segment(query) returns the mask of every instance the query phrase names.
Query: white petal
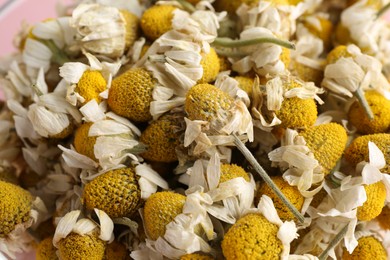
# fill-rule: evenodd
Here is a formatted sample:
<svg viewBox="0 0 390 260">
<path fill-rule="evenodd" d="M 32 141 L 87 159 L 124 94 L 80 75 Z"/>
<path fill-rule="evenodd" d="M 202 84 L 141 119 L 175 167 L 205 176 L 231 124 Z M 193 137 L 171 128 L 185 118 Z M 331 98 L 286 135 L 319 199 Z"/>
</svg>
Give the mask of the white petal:
<svg viewBox="0 0 390 260">
<path fill-rule="evenodd" d="M 84 218 L 79 220 L 78 220 L 76 224 L 74 226 L 72 231 L 80 235 L 90 234 L 97 226 L 94 222 L 88 219 Z"/>
<path fill-rule="evenodd" d="M 104 241 L 109 241 L 109 243 L 114 239 L 114 235 L 113 232 L 114 226 L 113 222 L 109 216 L 103 211 L 95 208 L 94 210 L 99 219 L 100 225 L 100 229 L 101 229 L 100 233 L 99 238 Z"/>
<path fill-rule="evenodd" d="M 72 232 L 73 228 L 75 225 L 80 214 L 80 210 L 76 210 L 68 213 L 62 218 L 60 220 L 56 228 L 56 230 L 53 239 L 53 243 L 57 248 L 57 243 L 63 238 L 64 238 L 69 234 Z"/>
</svg>

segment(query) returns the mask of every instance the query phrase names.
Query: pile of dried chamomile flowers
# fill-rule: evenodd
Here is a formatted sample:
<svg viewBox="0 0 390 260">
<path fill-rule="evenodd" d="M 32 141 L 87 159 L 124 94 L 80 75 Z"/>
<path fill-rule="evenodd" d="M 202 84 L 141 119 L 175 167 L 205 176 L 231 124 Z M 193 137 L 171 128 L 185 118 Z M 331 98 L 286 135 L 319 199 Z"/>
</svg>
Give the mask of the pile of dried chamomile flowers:
<svg viewBox="0 0 390 260">
<path fill-rule="evenodd" d="M 390 23 L 384 18 L 390 6 L 390 0 L 174 0 L 167 1 L 135 0 L 108 1 L 101 0 L 76 0 L 71 4 L 58 5 L 58 16 L 23 28 L 14 36 L 18 51 L 0 60 L 0 86 L 5 98 L 0 108 L 0 259 L 18 259 L 21 253 L 34 251 L 39 260 L 199 259 L 284 259 L 288 260 L 341 259 L 390 259 Z"/>
</svg>

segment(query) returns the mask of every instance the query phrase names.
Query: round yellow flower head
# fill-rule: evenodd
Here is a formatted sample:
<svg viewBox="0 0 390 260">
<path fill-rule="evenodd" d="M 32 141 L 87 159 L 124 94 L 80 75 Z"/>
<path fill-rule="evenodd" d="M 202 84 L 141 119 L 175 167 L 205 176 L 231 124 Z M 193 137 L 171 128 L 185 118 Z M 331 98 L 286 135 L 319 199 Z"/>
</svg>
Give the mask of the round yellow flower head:
<svg viewBox="0 0 390 260">
<path fill-rule="evenodd" d="M 93 123 L 85 123 L 83 124 L 77 128 L 74 134 L 74 146 L 77 152 L 86 156 L 96 161 L 97 160 L 94 153 L 94 146 L 96 142 L 97 136 L 89 136 L 89 130 Z"/>
<path fill-rule="evenodd" d="M 370 141 L 376 144 L 377 147 L 381 150 L 384 155 L 386 162 L 386 166 L 380 171 L 388 172 L 389 168 L 390 160 L 390 151 L 388 148 L 390 145 L 390 134 L 374 134 L 370 135 L 366 135 L 358 137 L 349 145 L 345 152 L 345 159 L 354 166 L 360 162 L 363 161 L 369 162 L 369 157 L 368 142 Z"/>
<path fill-rule="evenodd" d="M 345 260 L 364 260 L 369 259 L 384 260 L 388 259 L 386 251 L 381 242 L 374 237 L 372 236 L 366 236 L 359 239 L 358 240 L 358 245 L 354 250 L 352 254 L 348 254 L 350 253 L 345 249 L 343 250 L 342 259 Z"/>
<path fill-rule="evenodd" d="M 219 113 L 224 112 L 230 109 L 233 103 L 233 98 L 229 96 L 229 94 L 221 90 L 213 85 L 207 84 L 198 84 L 191 88 L 187 93 L 185 103 L 185 110 L 188 115 L 189 119 L 194 120 L 202 120 L 211 122 L 213 120 L 217 118 Z"/>
<path fill-rule="evenodd" d="M 141 201 L 141 191 L 138 183 L 138 179 L 133 168 L 123 168 L 109 171 L 97 177 L 86 185 L 85 186 L 83 196 L 83 202 L 87 209 L 93 210 L 95 207 L 107 213 L 111 218 L 122 217 L 130 217 L 138 208 Z"/>
<path fill-rule="evenodd" d="M 337 162 L 341 157 L 344 151 L 345 147 L 347 143 L 347 134 L 344 128 L 340 125 L 336 123 L 330 123 L 326 124 L 323 124 L 309 128 L 299 134 L 305 138 L 306 144 L 310 149 L 313 153 L 315 158 L 323 168 L 324 174 L 328 174 L 335 166 Z"/>
<path fill-rule="evenodd" d="M 278 226 L 268 221 L 265 217 L 260 214 L 248 214 L 237 221 L 227 232 L 224 237 L 221 245 L 223 254 L 227 260 L 240 259 L 262 259 L 266 260 L 271 259 L 278 259 L 283 247 L 281 241 L 277 238 Z"/>
<path fill-rule="evenodd" d="M 254 79 L 253 77 L 241 76 L 235 76 L 237 77 L 233 77 L 237 82 L 238 80 L 239 85 L 238 86 L 247 93 L 249 97 L 251 96 L 253 91 Z"/>
<path fill-rule="evenodd" d="M 100 239 L 96 233 L 81 235 L 75 233 L 71 233 L 65 238 L 61 239 L 58 243 L 58 248 L 59 254 L 61 259 L 84 260 L 100 260 L 104 258 L 106 242 Z"/>
<path fill-rule="evenodd" d="M 291 186 L 284 180 L 282 176 L 272 176 L 271 178 L 281 191 L 292 204 L 300 211 L 302 208 L 304 202 L 304 198 L 296 186 Z M 267 184 L 263 183 L 260 187 L 257 192 L 256 197 L 259 198 L 263 195 L 269 196 L 272 200 L 277 210 L 278 214 L 282 221 L 293 220 L 296 218 L 287 207 L 277 195 L 273 191 Z"/>
<path fill-rule="evenodd" d="M 126 10 L 120 10 L 121 15 L 125 22 L 126 33 L 125 34 L 125 42 L 126 49 L 127 49 L 132 46 L 135 41 L 139 38 L 139 21 L 138 17 L 134 14 Z"/>
<path fill-rule="evenodd" d="M 220 70 L 220 61 L 218 56 L 214 48 L 210 48 L 210 49 L 209 53 L 201 53 L 202 57 L 200 64 L 201 65 L 203 69 L 203 73 L 202 78 L 198 80 L 198 83 L 209 83 L 215 81 L 216 78 Z"/>
<path fill-rule="evenodd" d="M 372 120 L 369 119 L 358 101 L 354 102 L 350 108 L 348 114 L 348 118 L 349 122 L 353 124 L 357 129 L 359 133 L 365 134 L 369 134 L 382 133 L 387 132 L 390 126 L 390 100 L 387 99 L 382 95 L 374 90 L 369 91 L 365 92 L 365 96 L 368 103 L 369 104 L 374 115 L 374 119 Z"/>
<path fill-rule="evenodd" d="M 107 83 L 100 71 L 90 70 L 88 70 L 84 72 L 76 86 L 75 91 L 76 92 L 84 98 L 85 100 L 84 104 L 88 103 L 90 100 L 94 99 L 98 102 L 102 101 L 100 96 L 99 98 L 99 94 L 105 90 L 106 90 Z"/>
<path fill-rule="evenodd" d="M 155 193 L 150 196 L 145 203 L 144 210 L 144 223 L 146 232 L 151 240 L 155 240 L 159 237 L 165 235 L 166 225 L 169 223 L 178 215 L 182 213 L 183 208 L 186 198 L 185 196 L 180 194 L 168 191 L 164 191 Z"/>
<path fill-rule="evenodd" d="M 15 173 L 16 171 L 17 170 L 13 167 L 6 167 L 0 166 L 0 181 L 2 181 L 10 183 L 17 185 L 19 181 Z"/>
<path fill-rule="evenodd" d="M 106 245 L 105 254 L 105 260 L 129 260 L 131 259 L 128 251 L 125 245 L 115 240 L 111 243 Z"/>
<path fill-rule="evenodd" d="M 180 260 L 213 260 L 214 258 L 208 255 L 205 255 L 194 253 L 190 254 L 187 254 L 180 257 Z"/>
<path fill-rule="evenodd" d="M 217 11 L 226 11 L 231 14 L 235 14 L 236 10 L 243 4 L 250 5 L 254 5 L 258 3 L 258 0 L 216 0 L 214 3 L 214 5 Z"/>
<path fill-rule="evenodd" d="M 369 221 L 373 219 L 378 216 L 381 212 L 385 204 L 386 196 L 386 189 L 384 183 L 382 181 L 364 186 L 366 192 L 367 198 L 363 205 L 357 208 L 357 219 L 360 221 Z"/>
<path fill-rule="evenodd" d="M 284 100 L 280 109 L 280 110 L 275 111 L 276 115 L 282 122 L 280 127 L 287 128 L 306 128 L 312 126 L 315 122 L 317 118 L 317 107 L 314 99 L 310 98 L 306 99 L 302 99 L 297 97 L 292 97 Z M 284 87 L 289 90 L 289 89 L 300 87 L 302 86 L 294 80 L 290 80 Z"/>
<path fill-rule="evenodd" d="M 227 57 L 223 56 L 218 56 L 220 67 L 220 71 L 226 71 L 231 70 L 232 65 L 228 59 Z"/>
<path fill-rule="evenodd" d="M 221 174 L 219 182 L 222 183 L 238 177 L 243 177 L 245 180 L 249 182 L 250 180 L 249 174 L 241 167 L 237 165 L 233 164 L 221 164 Z"/>
<path fill-rule="evenodd" d="M 154 5 L 147 9 L 143 14 L 141 18 L 141 23 L 140 21 L 141 28 L 145 36 L 149 39 L 153 41 L 155 40 L 165 33 L 172 29 L 172 20 L 174 16 L 174 12 L 177 8 L 173 6 L 167 5 Z"/>
<path fill-rule="evenodd" d="M 149 109 L 150 109 L 150 102 L 153 101 L 152 92 L 156 82 L 148 71 L 142 68 L 132 68 L 122 74 L 113 80 L 109 93 L 107 102 L 111 110 L 117 114 L 136 122 L 146 122 L 152 119 Z"/>
<path fill-rule="evenodd" d="M 323 41 L 325 50 L 328 50 L 331 45 L 333 26 L 332 22 L 330 20 L 323 17 L 319 17 L 318 19 L 320 23 L 321 27 L 320 30 L 315 26 L 312 24 L 308 22 L 304 22 L 304 26 L 308 29 L 310 33 L 319 38 Z"/>
<path fill-rule="evenodd" d="M 165 115 L 152 122 L 142 133 L 140 137 L 140 142 L 146 144 L 148 148 L 145 152 L 140 155 L 145 159 L 158 162 L 173 162 L 178 160 L 176 152 L 176 148 L 180 143 L 180 134 L 178 130 L 180 126 L 179 118 L 177 118 L 173 115 Z"/>
<path fill-rule="evenodd" d="M 381 227 L 386 230 L 390 230 L 390 207 L 388 206 L 384 206 L 381 213 L 380 214 L 376 219 Z"/>
<path fill-rule="evenodd" d="M 2 198 L 0 201 L 0 237 L 4 237 L 13 231 L 18 224 L 22 224 L 30 219 L 30 213 L 32 201 L 32 197 L 30 193 L 22 188 L 18 186 L 8 182 L 0 181 L 0 198 Z"/>
<path fill-rule="evenodd" d="M 54 247 L 53 242 L 53 238 L 51 237 L 47 237 L 38 244 L 36 251 L 36 260 L 54 260 L 58 259 L 58 258 L 56 254 L 57 248 Z"/>
<path fill-rule="evenodd" d="M 329 52 L 327 56 L 327 64 L 332 64 L 342 57 L 346 58 L 351 57 L 353 56 L 348 52 L 347 47 L 346 45 L 339 45 Z"/>
</svg>

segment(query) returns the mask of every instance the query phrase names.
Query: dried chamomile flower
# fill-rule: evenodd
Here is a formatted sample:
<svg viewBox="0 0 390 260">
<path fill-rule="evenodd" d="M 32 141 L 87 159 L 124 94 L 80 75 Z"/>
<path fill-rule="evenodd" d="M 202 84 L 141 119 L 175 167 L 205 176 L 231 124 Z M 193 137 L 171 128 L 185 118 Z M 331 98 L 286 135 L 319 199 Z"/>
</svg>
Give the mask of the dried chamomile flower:
<svg viewBox="0 0 390 260">
<path fill-rule="evenodd" d="M 18 186 L 8 182 L 0 181 L 0 196 L 2 199 L 0 202 L 0 252 L 13 259 L 14 259 L 16 253 L 24 252 L 31 249 L 32 242 L 32 238 L 26 230 L 34 224 L 39 223 L 44 215 L 48 214 L 47 210 L 43 202 L 37 196 L 35 200 L 30 192 Z"/>
<path fill-rule="evenodd" d="M 74 144 L 75 150 L 79 153 L 84 155 L 96 161 L 97 160 L 94 153 L 94 146 L 96 142 L 97 136 L 90 136 L 89 133 L 91 127 L 93 123 L 84 123 L 77 128 L 74 133 Z"/>
<path fill-rule="evenodd" d="M 159 118 L 151 123 L 141 134 L 140 138 L 140 142 L 147 145 L 147 150 L 140 155 L 145 159 L 158 162 L 173 162 L 178 160 L 176 152 L 176 147 L 180 145 L 180 138 L 181 132 L 180 134 L 182 119 L 179 115 L 168 114 Z"/>
<path fill-rule="evenodd" d="M 162 35 L 172 29 L 172 20 L 174 16 L 174 11 L 178 8 L 170 5 L 154 5 L 146 10 L 143 14 L 141 18 L 140 25 L 145 36 L 153 41 L 157 39 Z"/>
<path fill-rule="evenodd" d="M 263 194 L 257 209 L 249 209 L 248 214 L 240 218 L 226 233 L 221 243 L 223 255 L 228 259 L 259 257 L 259 259 L 277 259 L 287 257 L 290 251 L 290 243 L 296 236 L 297 229 L 296 228 L 294 222 L 282 222 L 279 217 L 271 199 Z"/>
<path fill-rule="evenodd" d="M 365 190 L 367 198 L 363 205 L 357 208 L 357 219 L 360 221 L 368 221 L 373 219 L 378 216 L 381 212 L 384 206 L 387 194 L 386 188 L 383 182 L 379 181 L 371 184 L 364 185 Z"/>
<path fill-rule="evenodd" d="M 120 169 L 109 171 L 97 177 L 93 180 L 85 185 L 82 200 L 86 208 L 91 210 L 97 208 L 107 213 L 111 218 L 126 217 L 130 217 L 139 207 L 141 203 L 141 190 L 138 183 L 139 178 L 136 174 L 134 168 L 124 168 Z"/>
<path fill-rule="evenodd" d="M 222 242 L 222 250 L 226 259 L 250 258 L 256 255 L 263 257 L 258 259 L 279 259 L 279 256 L 282 250 L 282 242 L 277 238 L 278 226 L 268 221 L 265 217 L 260 214 L 248 214 L 237 221 L 228 231 L 225 235 Z"/>
<path fill-rule="evenodd" d="M 131 260 L 129 252 L 124 244 L 114 240 L 113 242 L 107 245 L 106 246 L 104 259 L 109 260 Z"/>
<path fill-rule="evenodd" d="M 365 236 L 358 239 L 358 244 L 356 248 L 354 249 L 352 253 L 350 253 L 346 250 L 344 248 L 342 255 L 342 259 L 350 260 L 377 259 L 384 259 L 382 260 L 388 259 L 388 257 L 386 251 L 381 242 L 376 237 L 372 236 Z"/>
<path fill-rule="evenodd" d="M 127 118 L 136 122 L 146 122 L 153 118 L 150 113 L 150 103 L 153 99 L 152 95 L 156 82 L 156 81 L 148 71 L 143 68 L 132 68 L 117 77 L 112 81 L 112 85 L 109 90 L 108 99 L 107 101 L 110 109 L 117 114 Z"/>
<path fill-rule="evenodd" d="M 176 216 L 182 213 L 184 204 L 187 198 L 183 195 L 169 191 L 165 191 L 163 192 L 158 192 L 150 196 L 145 203 L 144 210 L 143 208 L 145 230 L 147 234 L 150 239 L 155 240 L 160 237 L 164 235 L 166 229 L 166 225 L 172 221 Z"/>
<path fill-rule="evenodd" d="M 353 57 L 354 53 L 350 53 L 349 48 L 345 45 L 339 45 L 330 51 L 327 55 L 327 64 L 332 64 L 336 62 L 341 58 L 344 57 L 344 58 Z"/>
<path fill-rule="evenodd" d="M 66 62 L 60 69 L 60 76 L 68 83 L 66 97 L 67 101 L 74 106 L 83 105 L 93 99 L 94 99 L 98 102 L 102 101 L 102 95 L 110 86 L 112 77 L 116 74 L 119 69 L 120 65 L 117 61 L 117 63 L 100 62 L 93 54 L 85 53 L 86 57 L 88 58 L 89 66 L 79 62 Z"/>
<path fill-rule="evenodd" d="M 234 76 L 236 77 L 232 77 L 237 81 L 238 81 L 239 85 L 238 86 L 247 93 L 250 98 L 251 96 L 253 91 L 254 79 L 255 78 L 244 76 Z"/>
<path fill-rule="evenodd" d="M 270 178 L 276 184 L 289 201 L 294 205 L 297 210 L 301 211 L 303 204 L 305 199 L 300 192 L 297 187 L 291 185 L 287 182 L 280 176 L 274 176 Z M 283 221 L 290 220 L 294 220 L 295 217 L 284 204 L 280 198 L 278 198 L 271 188 L 267 185 L 264 182 L 257 191 L 257 197 L 259 198 L 263 195 L 267 195 L 272 199 L 279 216 Z"/>
<path fill-rule="evenodd" d="M 248 173 L 241 167 L 237 165 L 233 164 L 221 164 L 221 172 L 219 181 L 220 183 L 228 181 L 235 178 L 241 177 L 245 179 L 248 183 L 250 181 L 250 177 Z"/>
<path fill-rule="evenodd" d="M 200 62 L 201 67 L 202 66 L 203 70 L 203 74 L 201 79 L 199 79 L 197 83 L 209 83 L 213 82 L 216 78 L 220 70 L 220 65 L 218 56 L 214 48 L 210 48 L 210 51 L 207 53 L 202 53 L 202 58 Z"/>
<path fill-rule="evenodd" d="M 299 134 L 305 139 L 307 145 L 313 153 L 315 157 L 323 168 L 324 175 L 329 174 L 343 154 L 345 148 L 347 143 L 347 134 L 345 129 L 341 125 L 334 123 L 329 123 L 310 127 Z"/>
<path fill-rule="evenodd" d="M 386 162 L 386 166 L 383 172 L 388 172 L 388 170 L 390 162 L 388 146 L 390 145 L 390 134 L 373 134 L 371 135 L 366 135 L 355 138 L 345 151 L 345 159 L 351 164 L 355 165 L 362 161 L 369 161 L 369 156 L 368 143 L 373 142 L 381 150 L 385 157 Z"/>
<path fill-rule="evenodd" d="M 53 239 L 53 244 L 58 250 L 59 259 L 103 259 L 105 254 L 105 250 L 107 242 L 111 242 L 114 238 L 113 232 L 114 224 L 107 214 L 100 210 L 95 209 L 95 212 L 99 220 L 100 226 L 96 223 L 88 218 L 79 218 L 81 212 L 79 210 L 71 211 L 59 220 Z"/>
<path fill-rule="evenodd" d="M 115 58 L 122 56 L 138 37 L 138 17 L 127 10 L 120 10 L 116 7 L 98 4 L 80 4 L 73 10 L 70 22 L 71 27 L 75 28 L 77 32 L 76 39 L 82 50 L 96 54 L 104 55 L 108 57 Z"/>
<path fill-rule="evenodd" d="M 299 97 L 293 97 L 284 99 L 280 109 L 275 111 L 276 116 L 281 120 L 281 127 L 286 128 L 307 128 L 314 125 L 317 118 L 317 107 L 314 99 L 310 98 L 303 99 Z M 300 85 L 293 82 L 291 82 L 291 85 L 285 86 L 289 90 L 297 87 L 301 87 Z"/>
<path fill-rule="evenodd" d="M 357 129 L 359 133 L 364 134 L 369 134 L 382 133 L 387 132 L 390 126 L 390 100 L 386 99 L 383 95 L 374 90 L 371 90 L 364 93 L 366 99 L 374 115 L 374 119 L 369 120 L 365 114 L 363 109 L 357 101 L 352 104 L 348 112 L 348 121 L 354 125 Z"/>
<path fill-rule="evenodd" d="M 228 94 L 217 88 L 213 85 L 207 84 L 198 84 L 190 89 L 187 94 L 186 98 L 185 107 L 185 111 L 187 112 L 189 120 L 201 120 L 210 122 L 214 119 L 225 116 L 223 114 L 219 115 L 219 113 L 223 113 L 229 110 L 233 105 L 234 100 Z"/>
<path fill-rule="evenodd" d="M 58 258 L 57 253 L 56 255 L 57 250 L 58 249 L 54 247 L 53 242 L 53 237 L 48 237 L 44 239 L 38 244 L 36 251 L 36 260 L 57 260 Z"/>
</svg>

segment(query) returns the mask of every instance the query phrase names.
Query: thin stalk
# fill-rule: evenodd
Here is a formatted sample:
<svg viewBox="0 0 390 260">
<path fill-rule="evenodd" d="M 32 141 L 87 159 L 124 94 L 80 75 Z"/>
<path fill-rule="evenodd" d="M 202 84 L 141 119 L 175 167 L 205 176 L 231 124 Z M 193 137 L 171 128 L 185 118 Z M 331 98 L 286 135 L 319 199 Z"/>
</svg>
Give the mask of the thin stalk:
<svg viewBox="0 0 390 260">
<path fill-rule="evenodd" d="M 214 46 L 219 46 L 223 47 L 232 48 L 242 47 L 254 45 L 262 43 L 271 43 L 290 49 L 295 49 L 295 44 L 291 42 L 282 40 L 275 37 L 261 37 L 263 38 L 259 38 L 244 40 L 235 40 L 228 38 L 216 38 L 213 43 Z"/>
<path fill-rule="evenodd" d="M 51 40 L 39 40 L 48 47 L 52 53 L 53 54 L 51 59 L 52 61 L 53 62 L 61 66 L 65 63 L 71 61 L 67 55 L 65 54 L 63 50 L 59 49 L 55 43 Z"/>
<path fill-rule="evenodd" d="M 183 8 L 186 11 L 190 13 L 192 13 L 196 11 L 196 8 L 190 3 L 184 0 L 176 0 Z"/>
<path fill-rule="evenodd" d="M 362 89 L 360 87 L 353 93 L 356 98 L 357 98 L 365 113 L 369 119 L 369 120 L 373 120 L 374 119 L 374 115 L 369 104 L 368 104 Z"/>
<path fill-rule="evenodd" d="M 221 56 L 228 57 L 242 57 L 247 55 L 250 53 L 239 51 L 229 51 L 216 48 L 214 48 L 217 54 Z"/>
<path fill-rule="evenodd" d="M 235 145 L 254 168 L 259 174 L 266 183 L 275 193 L 282 201 L 294 215 L 299 221 L 299 222 L 304 223 L 304 217 L 295 207 L 285 196 L 275 184 L 266 172 L 260 165 L 249 150 L 239 138 L 234 134 L 233 133 L 234 141 Z"/>
<path fill-rule="evenodd" d="M 328 245 L 327 247 L 318 257 L 319 260 L 324 260 L 326 259 L 328 255 L 330 250 L 331 250 L 336 246 L 339 244 L 339 243 L 344 237 L 348 229 L 348 224 L 344 226 L 339 232 L 331 241 Z"/>
<path fill-rule="evenodd" d="M 390 3 L 387 4 L 380 9 L 377 13 L 376 18 L 377 19 L 384 15 L 388 11 L 390 7 Z"/>
</svg>

